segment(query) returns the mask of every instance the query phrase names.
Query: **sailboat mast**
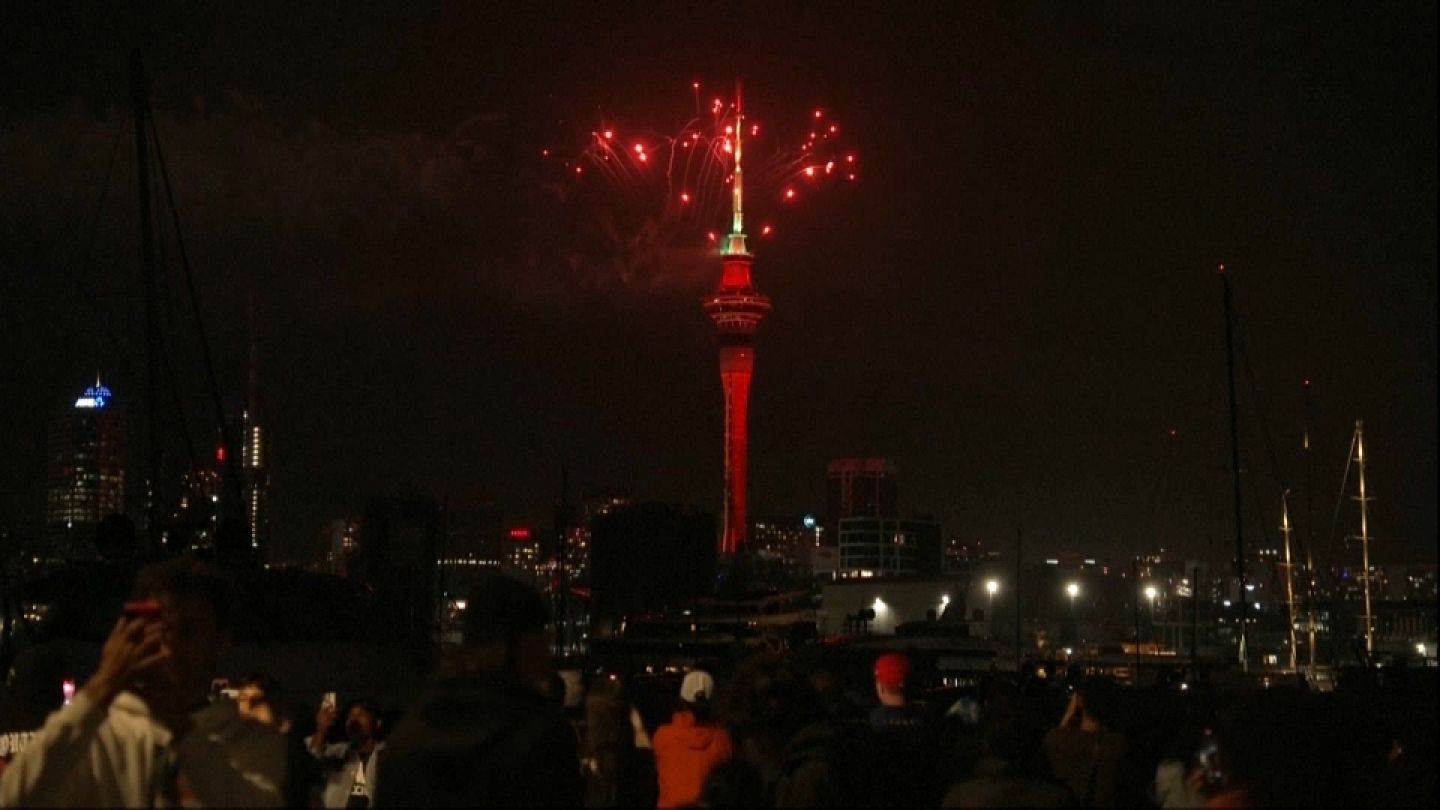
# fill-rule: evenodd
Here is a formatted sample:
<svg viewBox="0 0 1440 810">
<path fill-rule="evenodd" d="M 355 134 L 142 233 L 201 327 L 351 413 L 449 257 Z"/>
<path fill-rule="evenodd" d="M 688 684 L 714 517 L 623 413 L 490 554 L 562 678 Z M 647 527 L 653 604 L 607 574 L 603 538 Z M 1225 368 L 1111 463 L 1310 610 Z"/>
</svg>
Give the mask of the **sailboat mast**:
<svg viewBox="0 0 1440 810">
<path fill-rule="evenodd" d="M 1282 533 L 1284 545 L 1286 601 L 1286 613 L 1288 629 L 1289 651 L 1289 668 L 1292 673 L 1297 670 L 1297 660 L 1294 599 L 1292 549 L 1291 538 L 1291 527 L 1288 508 L 1288 498 L 1289 494 L 1288 489 L 1282 496 Z"/>
<path fill-rule="evenodd" d="M 1362 551 L 1362 576 L 1364 600 L 1365 644 L 1367 656 L 1373 655 L 1373 633 L 1374 625 L 1372 609 L 1372 581 L 1369 548 L 1368 521 L 1368 499 L 1366 493 L 1364 448 L 1363 443 L 1363 421 L 1357 420 L 1355 430 L 1356 460 L 1358 467 L 1358 500 L 1360 504 L 1360 539 Z"/>
<path fill-rule="evenodd" d="M 1242 498 L 1237 396 L 1236 391 L 1231 283 L 1222 263 L 1219 270 L 1222 282 L 1225 322 L 1227 373 L 1229 392 L 1229 415 L 1232 458 L 1232 473 L 1236 547 L 1234 565 L 1238 581 L 1239 631 L 1238 657 L 1242 670 L 1248 672 L 1247 638 L 1248 634 L 1248 606 L 1246 588 L 1245 553 L 1243 537 Z"/>
<path fill-rule="evenodd" d="M 148 451 L 147 466 L 141 479 L 145 484 L 145 537 L 153 552 L 157 538 L 156 518 L 160 484 L 161 448 L 158 407 L 158 358 L 160 353 L 155 264 L 155 249 L 153 237 L 147 120 L 148 102 L 142 54 L 138 49 L 132 53 L 131 68 L 140 242 L 140 268 L 145 310 L 146 380 L 146 416 Z"/>
<path fill-rule="evenodd" d="M 1317 577 L 1313 555 L 1315 544 L 1315 526 L 1316 522 L 1314 500 L 1312 433 L 1313 425 L 1311 395 L 1311 379 L 1305 379 L 1303 385 L 1305 428 L 1303 438 L 1303 447 L 1305 463 L 1308 535 L 1305 549 L 1307 586 L 1306 597 L 1307 618 L 1308 676 L 1313 684 L 1317 674 L 1317 636 L 1316 619 Z"/>
</svg>

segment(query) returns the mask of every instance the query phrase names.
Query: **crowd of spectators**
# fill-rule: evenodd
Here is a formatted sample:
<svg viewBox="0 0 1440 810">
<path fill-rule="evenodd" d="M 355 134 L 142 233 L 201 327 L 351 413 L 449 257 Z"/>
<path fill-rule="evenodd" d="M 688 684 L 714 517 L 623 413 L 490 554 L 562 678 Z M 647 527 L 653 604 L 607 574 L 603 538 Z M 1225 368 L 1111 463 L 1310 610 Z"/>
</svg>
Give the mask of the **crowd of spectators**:
<svg viewBox="0 0 1440 810">
<path fill-rule="evenodd" d="M 431 688 L 396 716 L 366 699 L 323 697 L 310 720 L 273 677 L 257 672 L 231 688 L 214 680 L 234 611 L 223 578 L 203 563 L 181 558 L 146 568 L 102 652 L 98 672 L 63 705 L 33 682 L 54 677 L 54 662 L 39 655 L 18 659 L 0 698 L 0 711 L 35 724 L 0 752 L 0 806 L 280 806 L 361 808 L 394 806 L 783 807 L 1108 807 L 1435 806 L 1435 690 L 1321 694 L 1295 689 L 1133 688 L 1075 667 L 985 674 L 963 689 L 926 683 L 904 651 L 880 651 L 867 661 L 863 683 L 821 658 L 781 652 L 760 653 L 710 669 L 691 668 L 670 682 L 594 670 L 582 695 L 555 674 L 546 639 L 547 607 L 532 588 L 497 574 L 470 593 L 462 643 L 443 648 Z"/>
</svg>

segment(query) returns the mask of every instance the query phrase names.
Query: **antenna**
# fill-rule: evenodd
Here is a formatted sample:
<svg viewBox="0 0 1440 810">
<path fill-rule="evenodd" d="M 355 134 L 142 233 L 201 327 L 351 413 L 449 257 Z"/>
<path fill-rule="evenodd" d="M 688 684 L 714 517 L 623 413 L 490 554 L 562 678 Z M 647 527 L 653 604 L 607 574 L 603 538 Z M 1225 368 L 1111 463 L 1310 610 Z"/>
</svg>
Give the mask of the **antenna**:
<svg viewBox="0 0 1440 810">
<path fill-rule="evenodd" d="M 733 147 L 734 163 L 732 182 L 732 221 L 731 232 L 725 242 L 721 255 L 748 255 L 745 239 L 743 220 L 743 187 L 742 132 L 744 123 L 742 85 L 738 79 L 736 83 L 735 108 L 734 141 Z"/>
<path fill-rule="evenodd" d="M 732 234 L 743 234 L 743 167 L 742 163 L 743 103 L 741 82 L 737 79 L 735 104 L 736 112 L 734 162 L 735 166 L 732 193 Z"/>
</svg>

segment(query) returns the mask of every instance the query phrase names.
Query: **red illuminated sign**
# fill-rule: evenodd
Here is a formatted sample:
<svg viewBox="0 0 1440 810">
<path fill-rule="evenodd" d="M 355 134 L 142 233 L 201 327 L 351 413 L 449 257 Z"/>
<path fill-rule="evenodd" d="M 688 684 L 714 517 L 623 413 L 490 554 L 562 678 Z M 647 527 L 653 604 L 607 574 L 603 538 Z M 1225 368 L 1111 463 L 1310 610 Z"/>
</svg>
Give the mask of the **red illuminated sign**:
<svg viewBox="0 0 1440 810">
<path fill-rule="evenodd" d="M 530 540 L 531 534 L 530 529 L 525 527 L 517 527 L 509 530 L 508 535 L 511 541 L 521 542 Z"/>
</svg>

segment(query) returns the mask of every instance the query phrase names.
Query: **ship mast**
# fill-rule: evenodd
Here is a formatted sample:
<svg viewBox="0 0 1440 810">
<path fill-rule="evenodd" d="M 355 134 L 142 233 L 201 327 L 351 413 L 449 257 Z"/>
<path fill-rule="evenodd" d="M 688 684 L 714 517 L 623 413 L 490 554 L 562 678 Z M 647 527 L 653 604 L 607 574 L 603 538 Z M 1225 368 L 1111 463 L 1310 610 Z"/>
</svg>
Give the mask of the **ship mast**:
<svg viewBox="0 0 1440 810">
<path fill-rule="evenodd" d="M 1286 611 L 1288 630 L 1289 652 L 1289 669 L 1292 673 L 1297 670 L 1297 660 L 1294 599 L 1291 529 L 1288 506 L 1288 489 L 1282 496 L 1282 524 L 1281 528 L 1284 545 L 1284 558 L 1286 597 Z"/>
<path fill-rule="evenodd" d="M 1368 522 L 1368 505 L 1369 499 L 1366 494 L 1365 471 L 1365 461 L 1363 443 L 1363 421 L 1357 419 L 1355 431 L 1356 462 L 1358 466 L 1358 499 L 1360 506 L 1360 539 L 1362 551 L 1362 571 L 1361 578 L 1363 583 L 1365 648 L 1367 656 L 1373 655 L 1373 633 L 1374 625 L 1372 609 L 1372 582 L 1369 547 Z"/>
<path fill-rule="evenodd" d="M 1312 430 L 1312 413 L 1310 391 L 1311 381 L 1306 379 L 1303 385 L 1305 416 L 1305 429 L 1303 439 L 1303 448 L 1305 456 L 1308 536 L 1305 549 L 1307 581 L 1306 603 L 1307 609 L 1307 633 L 1309 678 L 1313 684 L 1316 677 L 1317 658 L 1316 593 L 1317 577 L 1314 565 L 1313 551 L 1315 544 L 1315 517 L 1313 475 Z"/>
</svg>

